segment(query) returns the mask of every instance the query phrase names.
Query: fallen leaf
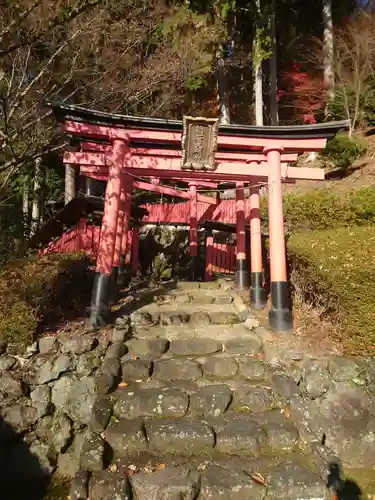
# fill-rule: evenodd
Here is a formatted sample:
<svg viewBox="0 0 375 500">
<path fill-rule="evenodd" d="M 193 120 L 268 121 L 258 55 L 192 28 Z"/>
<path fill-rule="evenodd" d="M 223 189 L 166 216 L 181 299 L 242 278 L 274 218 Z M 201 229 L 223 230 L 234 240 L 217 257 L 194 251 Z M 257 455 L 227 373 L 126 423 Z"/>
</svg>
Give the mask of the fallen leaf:
<svg viewBox="0 0 375 500">
<path fill-rule="evenodd" d="M 164 464 L 159 464 L 157 467 L 158 470 L 162 470 L 166 468 L 166 465 Z"/>
<path fill-rule="evenodd" d="M 112 472 L 116 472 L 118 469 L 117 465 L 116 464 L 112 464 L 109 469 L 111 473 Z"/>
<path fill-rule="evenodd" d="M 259 473 L 254 473 L 254 474 L 250 476 L 256 483 L 263 485 L 265 485 L 265 478 Z"/>
<path fill-rule="evenodd" d="M 122 383 L 118 384 L 118 388 L 124 388 L 128 387 L 128 383 L 124 382 L 120 382 Z"/>
<path fill-rule="evenodd" d="M 290 411 L 288 407 L 285 407 L 284 412 L 285 417 L 288 419 L 290 418 Z"/>
</svg>

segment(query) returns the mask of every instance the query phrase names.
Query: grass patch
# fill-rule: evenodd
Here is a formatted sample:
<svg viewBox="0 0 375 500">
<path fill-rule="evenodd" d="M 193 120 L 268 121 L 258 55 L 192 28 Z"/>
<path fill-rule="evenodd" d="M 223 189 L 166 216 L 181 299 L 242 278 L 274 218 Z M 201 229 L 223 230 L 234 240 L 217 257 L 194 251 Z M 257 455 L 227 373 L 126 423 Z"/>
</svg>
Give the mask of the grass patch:
<svg viewBox="0 0 375 500">
<path fill-rule="evenodd" d="M 13 344 L 20 349 L 34 340 L 40 328 L 46 324 L 54 324 L 62 320 L 71 319 L 82 313 L 92 286 L 92 274 L 89 269 L 90 261 L 86 256 L 79 254 L 50 255 L 36 256 L 11 261 L 0 269 L 0 340 Z"/>
<path fill-rule="evenodd" d="M 341 342 L 346 353 L 365 354 L 374 353 L 375 335 L 375 226 L 370 226 L 355 227 L 297 233 L 291 236 L 288 241 L 288 248 L 291 270 L 291 280 L 295 295 L 316 309 L 322 319 L 328 319 L 337 324 Z"/>
</svg>

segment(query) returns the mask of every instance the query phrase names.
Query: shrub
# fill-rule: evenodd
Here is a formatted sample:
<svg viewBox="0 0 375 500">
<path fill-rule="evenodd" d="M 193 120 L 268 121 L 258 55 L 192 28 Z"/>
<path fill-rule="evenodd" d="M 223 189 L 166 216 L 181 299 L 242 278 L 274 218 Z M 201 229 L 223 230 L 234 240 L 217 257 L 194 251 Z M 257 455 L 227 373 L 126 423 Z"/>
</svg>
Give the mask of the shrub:
<svg viewBox="0 0 375 500">
<path fill-rule="evenodd" d="M 53 255 L 35 256 L 11 261 L 0 269 L 0 339 L 13 344 L 21 348 L 34 340 L 39 328 L 44 323 L 54 323 L 62 319 L 74 316 L 82 311 L 82 306 L 86 304 L 89 291 L 92 285 L 92 277 L 89 267 L 89 259 L 83 255 L 75 255 L 67 254 L 61 255 L 55 254 Z"/>
<path fill-rule="evenodd" d="M 338 167 L 344 169 L 348 169 L 354 162 L 358 158 L 365 154 L 367 148 L 360 140 L 351 138 L 346 135 L 340 134 L 328 143 L 325 150 L 322 154 L 322 157 L 331 160 Z"/>
<path fill-rule="evenodd" d="M 295 194 L 289 194 L 284 197 L 284 213 L 285 229 L 287 234 L 302 231 L 334 228 L 355 225 L 366 225 L 375 222 L 375 188 L 371 187 L 365 187 L 351 191 L 346 196 L 340 196 L 329 189 L 319 190 L 313 190 L 305 193 Z M 268 231 L 268 222 L 267 199 L 261 199 L 261 211 L 262 223 L 264 231 Z"/>
<path fill-rule="evenodd" d="M 288 251 L 292 273 L 292 284 L 303 296 L 304 300 L 322 312 L 322 316 L 335 321 L 340 327 L 344 347 L 347 353 L 368 353 L 375 344 L 375 289 L 373 285 L 375 281 L 374 251 L 375 245 L 375 227 L 367 226 L 359 227 L 343 228 L 320 231 L 297 233 L 291 236 L 288 241 Z"/>
</svg>

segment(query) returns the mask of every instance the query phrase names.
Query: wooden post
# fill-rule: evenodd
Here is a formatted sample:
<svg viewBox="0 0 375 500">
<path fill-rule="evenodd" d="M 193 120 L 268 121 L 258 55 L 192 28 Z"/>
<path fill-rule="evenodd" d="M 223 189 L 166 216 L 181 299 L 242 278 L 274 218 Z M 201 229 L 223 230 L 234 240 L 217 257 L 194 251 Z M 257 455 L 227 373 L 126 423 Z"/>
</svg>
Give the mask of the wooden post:
<svg viewBox="0 0 375 500">
<path fill-rule="evenodd" d="M 130 162 L 131 158 L 127 141 L 120 140 L 114 140 L 112 148 L 111 163 L 109 169 L 109 175 L 107 183 L 101 234 L 97 259 L 96 271 L 92 296 L 89 326 L 93 328 L 104 326 L 106 322 L 109 311 L 109 306 L 111 286 L 111 280 L 115 248 L 118 217 L 120 205 L 120 200 L 122 179 L 121 172 L 124 162 L 126 164 Z"/>
<path fill-rule="evenodd" d="M 246 255 L 246 244 L 245 221 L 244 185 L 244 183 L 237 182 L 236 185 L 236 237 L 237 241 L 236 246 L 237 246 L 236 259 L 236 284 L 239 290 L 246 290 L 249 286 L 249 280 L 248 265 Z"/>
<path fill-rule="evenodd" d="M 205 266 L 205 281 L 210 281 L 212 280 L 213 256 L 213 233 L 211 229 L 207 230 L 206 231 L 206 245 Z"/>
<path fill-rule="evenodd" d="M 269 171 L 268 180 L 268 195 L 269 229 L 270 263 L 271 285 L 271 309 L 269 313 L 270 326 L 277 331 L 283 331 L 290 330 L 293 325 L 292 313 L 290 306 L 288 284 L 287 280 L 286 257 L 282 195 L 281 166 L 281 156 L 282 148 L 269 148 L 264 150 L 267 155 Z"/>
<path fill-rule="evenodd" d="M 194 281 L 197 279 L 197 267 L 198 245 L 198 232 L 197 209 L 197 183 L 189 183 L 190 199 L 190 246 L 191 268 L 191 280 Z"/>
<path fill-rule="evenodd" d="M 261 309 L 265 307 L 267 300 L 267 295 L 263 285 L 263 272 L 262 249 L 262 239 L 260 213 L 260 187 L 255 185 L 251 180 L 249 186 L 250 190 L 250 248 L 251 270 L 251 289 L 250 296 L 252 306 L 257 309 Z"/>
</svg>

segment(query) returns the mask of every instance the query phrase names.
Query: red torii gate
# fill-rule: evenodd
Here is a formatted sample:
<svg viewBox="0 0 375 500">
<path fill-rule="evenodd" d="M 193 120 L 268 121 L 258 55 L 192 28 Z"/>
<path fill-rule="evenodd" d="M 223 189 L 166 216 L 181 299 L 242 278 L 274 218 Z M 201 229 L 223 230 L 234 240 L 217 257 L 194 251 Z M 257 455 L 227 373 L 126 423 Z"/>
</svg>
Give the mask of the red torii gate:
<svg viewBox="0 0 375 500">
<path fill-rule="evenodd" d="M 218 151 L 215 156 L 215 170 L 196 170 L 183 168 L 181 158 L 182 122 L 124 116 L 105 113 L 70 105 L 51 104 L 56 116 L 62 123 L 66 134 L 80 141 L 81 151 L 65 153 L 64 163 L 79 166 L 81 175 L 107 181 L 101 234 L 91 306 L 91 325 L 96 326 L 102 324 L 108 309 L 112 275 L 120 261 L 121 249 L 126 247 L 132 191 L 138 178 L 149 178 L 152 182 L 147 184 L 147 189 L 156 190 L 158 179 L 171 179 L 188 183 L 190 204 L 190 252 L 193 262 L 197 255 L 197 212 L 198 186 L 207 183 L 236 183 L 237 232 L 236 281 L 241 289 L 247 285 L 247 272 L 244 205 L 244 187 L 247 183 L 250 188 L 251 280 L 251 301 L 257 307 L 264 306 L 266 299 L 262 276 L 263 270 L 259 202 L 259 182 L 268 182 L 269 232 L 271 285 L 271 306 L 269 317 L 271 327 L 280 332 L 292 328 L 292 316 L 288 291 L 282 198 L 282 180 L 307 179 L 324 180 L 324 171 L 320 169 L 290 167 L 288 163 L 295 160 L 297 153 L 323 150 L 328 139 L 332 139 L 340 129 L 348 127 L 348 121 L 316 125 L 285 127 L 261 127 L 230 125 L 220 127 L 217 139 Z"/>
</svg>

